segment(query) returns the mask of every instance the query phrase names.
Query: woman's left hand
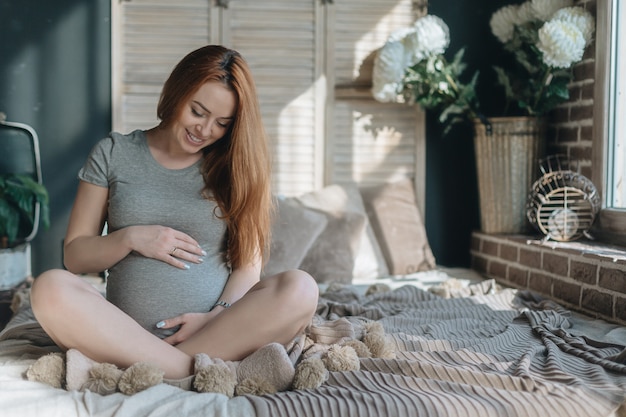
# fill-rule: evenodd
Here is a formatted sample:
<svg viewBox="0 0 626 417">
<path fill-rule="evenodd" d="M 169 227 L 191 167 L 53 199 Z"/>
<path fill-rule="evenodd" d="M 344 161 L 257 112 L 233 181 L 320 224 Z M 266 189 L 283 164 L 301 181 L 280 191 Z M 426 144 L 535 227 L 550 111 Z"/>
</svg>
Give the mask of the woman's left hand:
<svg viewBox="0 0 626 417">
<path fill-rule="evenodd" d="M 218 314 L 217 310 L 212 312 L 202 313 L 186 313 L 176 317 L 164 320 L 157 324 L 157 327 L 161 329 L 166 329 L 180 326 L 179 330 L 175 333 L 163 340 L 174 346 L 186 340 L 197 332 L 203 327 L 213 318 Z"/>
</svg>

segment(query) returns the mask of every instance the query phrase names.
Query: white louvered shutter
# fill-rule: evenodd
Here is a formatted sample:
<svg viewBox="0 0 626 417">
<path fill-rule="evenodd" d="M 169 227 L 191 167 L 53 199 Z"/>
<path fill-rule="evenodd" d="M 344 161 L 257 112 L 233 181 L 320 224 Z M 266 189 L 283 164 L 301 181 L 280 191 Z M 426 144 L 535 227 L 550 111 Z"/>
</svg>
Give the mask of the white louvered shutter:
<svg viewBox="0 0 626 417">
<path fill-rule="evenodd" d="M 423 195 L 423 114 L 413 107 L 375 102 L 369 93 L 373 55 L 392 31 L 412 24 L 415 17 L 411 0 L 262 0 L 229 0 L 227 8 L 220 8 L 214 0 L 129 0 L 113 3 L 113 129 L 124 132 L 156 125 L 156 105 L 164 81 L 180 58 L 193 49 L 209 43 L 220 43 L 238 50 L 249 63 L 257 84 L 262 115 L 272 144 L 274 193 L 288 195 L 300 194 L 336 182 L 378 183 L 402 177 L 416 178 L 418 196 Z"/>
<path fill-rule="evenodd" d="M 247 0 L 232 0 L 225 14 L 224 40 L 227 45 L 241 52 L 251 67 L 257 86 L 262 114 L 272 147 L 274 193 L 292 195 L 312 190 L 322 185 L 323 142 L 325 83 L 321 83 L 322 53 L 320 21 L 321 6 L 319 0 L 275 0 L 269 1 Z"/>
<path fill-rule="evenodd" d="M 126 133 L 138 128 L 145 129 L 157 125 L 156 108 L 163 84 L 178 61 L 189 52 L 210 42 L 210 33 L 211 11 L 216 12 L 208 0 L 134 0 L 124 1 L 112 0 L 113 24 L 112 60 L 113 64 L 113 130 Z"/>
</svg>

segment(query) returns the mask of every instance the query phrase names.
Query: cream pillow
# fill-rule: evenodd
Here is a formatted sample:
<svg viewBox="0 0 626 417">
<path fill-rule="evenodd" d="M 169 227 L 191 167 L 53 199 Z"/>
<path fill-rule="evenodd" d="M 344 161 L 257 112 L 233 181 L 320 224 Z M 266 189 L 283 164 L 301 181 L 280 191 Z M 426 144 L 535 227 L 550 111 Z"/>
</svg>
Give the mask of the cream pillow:
<svg viewBox="0 0 626 417">
<path fill-rule="evenodd" d="M 417 205 L 413 184 L 410 179 L 399 181 L 376 186 L 364 187 L 361 191 L 367 214 L 387 262 L 391 275 L 403 275 L 435 268 L 436 264 Z"/>
</svg>

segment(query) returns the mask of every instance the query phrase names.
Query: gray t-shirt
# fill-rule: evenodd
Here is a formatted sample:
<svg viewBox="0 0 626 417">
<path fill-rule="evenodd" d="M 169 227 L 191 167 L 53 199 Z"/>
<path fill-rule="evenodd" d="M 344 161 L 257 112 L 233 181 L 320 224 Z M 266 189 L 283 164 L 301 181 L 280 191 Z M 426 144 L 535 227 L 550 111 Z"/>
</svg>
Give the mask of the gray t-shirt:
<svg viewBox="0 0 626 417">
<path fill-rule="evenodd" d="M 203 198 L 201 194 L 204 184 L 200 169 L 201 161 L 185 169 L 175 170 L 165 168 L 154 159 L 148 147 L 145 132 L 137 130 L 127 135 L 113 133 L 96 144 L 78 175 L 79 179 L 109 189 L 108 231 L 112 232 L 133 225 L 160 225 L 170 227 L 186 233 L 193 237 L 207 253 L 202 264 L 189 263 L 190 270 L 182 270 L 160 261 L 133 252 L 109 269 L 107 281 L 107 299 L 138 321 L 146 329 L 161 337 L 172 334 L 175 329 L 163 330 L 156 329 L 155 323 L 188 312 L 206 312 L 213 306 L 222 292 L 229 275 L 229 270 L 223 253 L 226 229 L 224 221 L 215 216 L 220 213 L 215 202 Z"/>
</svg>

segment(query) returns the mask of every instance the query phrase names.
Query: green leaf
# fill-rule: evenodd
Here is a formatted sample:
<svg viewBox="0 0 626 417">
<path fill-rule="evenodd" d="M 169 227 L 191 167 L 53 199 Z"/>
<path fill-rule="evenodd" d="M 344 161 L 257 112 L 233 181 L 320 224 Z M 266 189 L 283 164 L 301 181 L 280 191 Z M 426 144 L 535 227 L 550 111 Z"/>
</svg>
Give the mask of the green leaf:
<svg viewBox="0 0 626 417">
<path fill-rule="evenodd" d="M 429 57 L 417 63 L 406 70 L 402 82 L 404 87 L 402 93 L 407 101 L 418 104 L 425 109 L 438 112 L 440 121 L 447 125 L 474 117 L 479 106 L 476 94 L 476 86 L 478 78 L 478 72 L 474 73 L 469 83 L 465 83 L 461 78 L 461 74 L 465 71 L 466 65 L 463 61 L 464 49 L 460 49 L 449 63 L 442 54 Z"/>
<path fill-rule="evenodd" d="M 466 68 L 466 64 L 462 61 L 464 56 L 465 50 L 465 48 L 462 48 L 454 55 L 453 60 L 449 67 L 451 72 L 457 77 L 459 77 L 463 73 Z"/>
<path fill-rule="evenodd" d="M 514 100 L 515 96 L 509 77 L 505 70 L 497 66 L 493 66 L 496 73 L 498 85 L 499 83 L 504 89 L 505 96 L 507 100 Z"/>
<path fill-rule="evenodd" d="M 18 212 L 11 206 L 7 200 L 3 199 L 0 202 L 0 236 L 7 236 L 9 243 L 13 242 L 17 236 L 19 225 L 20 216 Z"/>
<path fill-rule="evenodd" d="M 10 245 L 19 236 L 25 237 L 33 227 L 35 216 L 36 203 L 40 204 L 40 218 L 44 227 L 49 227 L 49 197 L 46 188 L 31 177 L 27 175 L 13 174 L 0 175 L 0 197 L 2 197 L 0 208 L 0 235 L 6 235 Z"/>
</svg>

